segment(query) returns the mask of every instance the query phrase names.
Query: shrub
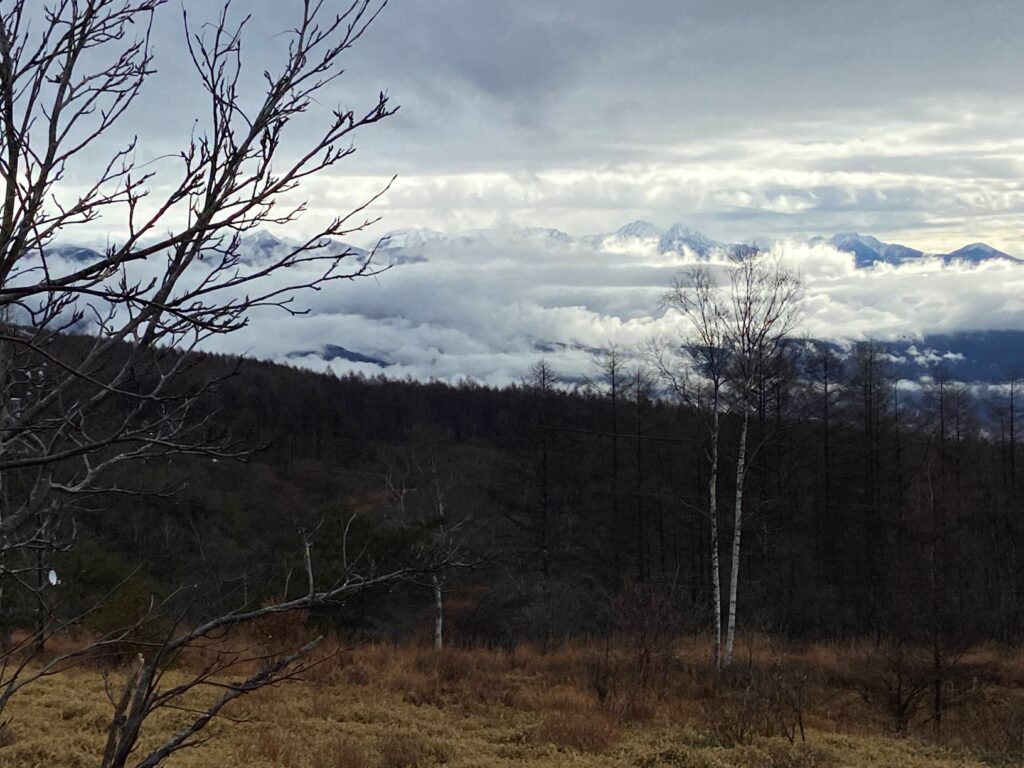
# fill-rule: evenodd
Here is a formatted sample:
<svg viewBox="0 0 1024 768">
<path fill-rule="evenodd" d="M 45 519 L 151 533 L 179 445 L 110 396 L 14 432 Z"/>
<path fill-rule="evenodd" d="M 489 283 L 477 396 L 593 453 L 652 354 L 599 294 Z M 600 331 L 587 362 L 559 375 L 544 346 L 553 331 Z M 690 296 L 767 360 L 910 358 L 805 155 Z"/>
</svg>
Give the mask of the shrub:
<svg viewBox="0 0 1024 768">
<path fill-rule="evenodd" d="M 959 712 L 959 717 L 948 725 L 952 743 L 956 744 L 992 765 L 1024 765 L 1024 698 L 1017 696 L 999 696 L 987 698 L 969 711 Z"/>
<path fill-rule="evenodd" d="M 611 718 L 601 712 L 580 713 L 561 712 L 547 716 L 530 736 L 533 741 L 550 743 L 562 748 L 572 748 L 581 752 L 596 753 L 607 751 L 617 741 L 618 729 L 616 722 Z"/>
<path fill-rule="evenodd" d="M 862 696 L 868 703 L 881 707 L 888 717 L 895 735 L 906 736 L 925 701 L 932 678 L 931 663 L 924 651 L 911 649 L 899 642 L 881 646 L 861 659 L 858 677 Z"/>
<path fill-rule="evenodd" d="M 390 733 L 383 738 L 380 745 L 379 768 L 422 768 L 433 763 L 442 764 L 449 762 L 450 756 L 447 749 L 441 745 L 431 742 L 419 735 L 405 735 Z"/>
<path fill-rule="evenodd" d="M 378 764 L 370 750 L 358 742 L 348 737 L 341 738 L 322 744 L 315 756 L 312 764 L 317 768 L 377 768 Z"/>
<path fill-rule="evenodd" d="M 830 768 L 837 763 L 835 757 L 830 753 L 805 744 L 796 744 L 769 740 L 757 744 L 757 746 L 745 749 L 738 757 L 738 764 L 744 768 Z"/>
</svg>

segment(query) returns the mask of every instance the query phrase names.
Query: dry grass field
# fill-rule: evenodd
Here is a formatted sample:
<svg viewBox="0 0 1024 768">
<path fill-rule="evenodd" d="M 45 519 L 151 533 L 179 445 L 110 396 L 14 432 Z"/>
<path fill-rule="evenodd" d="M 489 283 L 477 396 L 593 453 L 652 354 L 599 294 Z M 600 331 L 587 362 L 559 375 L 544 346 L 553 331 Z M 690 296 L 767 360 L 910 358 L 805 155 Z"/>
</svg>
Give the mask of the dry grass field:
<svg viewBox="0 0 1024 768">
<path fill-rule="evenodd" d="M 199 748 L 180 753 L 167 764 L 181 768 L 248 766 L 255 768 L 405 768 L 493 766 L 633 766 L 640 768 L 827 768 L 831 767 L 942 768 L 1024 764 L 1024 657 L 1010 651 L 986 648 L 960 660 L 946 692 L 950 703 L 938 741 L 929 722 L 928 694 L 919 694 L 902 735 L 891 692 L 913 692 L 916 659 L 859 646 L 778 647 L 760 638 L 744 650 L 738 669 L 717 690 L 707 672 L 705 642 L 694 640 L 675 644 L 665 655 L 627 648 L 566 647 L 544 654 L 534 649 L 433 651 L 410 646 L 363 646 L 320 665 L 303 681 L 264 690 L 236 702 L 226 718 L 206 732 L 214 737 Z M 0 768 L 71 767 L 97 765 L 111 708 L 104 691 L 104 674 L 113 683 L 122 672 L 83 666 L 29 688 L 13 705 L 0 749 Z M 149 740 L 171 731 L 186 713 L 166 710 L 150 724 Z M 182 676 L 191 662 L 185 658 L 170 677 Z"/>
</svg>

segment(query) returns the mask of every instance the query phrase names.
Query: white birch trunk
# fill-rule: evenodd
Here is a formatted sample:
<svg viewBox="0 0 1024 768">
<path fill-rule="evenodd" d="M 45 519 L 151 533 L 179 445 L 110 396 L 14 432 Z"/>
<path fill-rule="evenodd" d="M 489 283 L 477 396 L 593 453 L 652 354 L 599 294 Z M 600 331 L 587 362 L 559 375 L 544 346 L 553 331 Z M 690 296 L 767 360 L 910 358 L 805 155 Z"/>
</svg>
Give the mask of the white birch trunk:
<svg viewBox="0 0 1024 768">
<path fill-rule="evenodd" d="M 439 650 L 443 648 L 443 596 L 441 583 L 436 573 L 433 577 L 433 582 L 435 606 L 434 647 Z"/>
<path fill-rule="evenodd" d="M 734 517 L 734 531 L 732 544 L 731 561 L 728 623 L 724 661 L 724 666 L 728 667 L 732 661 L 735 636 L 738 582 L 738 573 L 740 565 L 741 537 L 742 532 L 743 492 L 746 469 L 746 454 L 749 411 L 745 405 L 740 437 L 737 465 Z"/>
<path fill-rule="evenodd" d="M 718 517 L 717 512 L 717 487 L 719 456 L 719 413 L 716 405 L 713 420 L 711 439 L 711 449 L 710 476 L 708 490 L 708 503 L 711 531 L 710 553 L 711 560 L 713 595 L 714 635 L 712 652 L 716 673 L 721 669 L 722 655 L 722 620 L 721 579 L 719 557 Z"/>
</svg>

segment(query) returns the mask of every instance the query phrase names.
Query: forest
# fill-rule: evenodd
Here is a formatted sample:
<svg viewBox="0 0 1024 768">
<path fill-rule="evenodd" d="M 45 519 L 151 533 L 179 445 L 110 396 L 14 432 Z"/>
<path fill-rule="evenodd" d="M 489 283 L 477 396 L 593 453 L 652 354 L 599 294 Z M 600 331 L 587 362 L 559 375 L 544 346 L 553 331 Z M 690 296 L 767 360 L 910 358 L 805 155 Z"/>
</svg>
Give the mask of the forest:
<svg viewBox="0 0 1024 768">
<path fill-rule="evenodd" d="M 267 446 L 244 462 L 155 459 L 131 470 L 152 488 L 182 486 L 175 495 L 130 496 L 80 516 L 80 545 L 57 561 L 68 610 L 113 588 L 126 574 L 137 574 L 92 621 L 124 621 L 134 604 L 200 578 L 206 600 L 247 604 L 302 588 L 302 531 L 316 530 L 312 552 L 319 569 L 329 570 L 346 534 L 376 563 L 407 550 L 409 536 L 456 543 L 459 557 L 444 573 L 444 642 L 459 644 L 547 643 L 614 632 L 629 617 L 617 607 L 625 595 L 668 600 L 679 632 L 708 632 L 713 612 L 707 500 L 708 432 L 702 412 L 676 399 L 644 361 L 612 351 L 596 358 L 591 380 L 566 383 L 542 360 L 524 381 L 505 388 L 324 375 L 248 359 L 218 386 L 209 404 L 217 428 L 248 443 Z M 911 387 L 894 379 L 877 345 L 862 342 L 841 358 L 832 346 L 793 342 L 785 347 L 786 373 L 755 394 L 738 593 L 738 630 L 799 638 L 891 638 L 955 650 L 983 640 L 1020 641 L 1024 627 L 1020 456 L 1016 435 L 1018 382 L 981 389 L 946 379 L 940 367 L 931 380 Z M 431 584 L 405 583 L 384 601 L 375 596 L 319 619 L 373 637 L 399 639 L 431 633 L 435 608 Z M 738 418 L 723 416 L 718 494 L 724 508 L 734 493 Z M 241 361 L 211 356 L 192 369 L 218 379 Z M 722 570 L 727 573 L 732 511 L 720 514 Z"/>
</svg>

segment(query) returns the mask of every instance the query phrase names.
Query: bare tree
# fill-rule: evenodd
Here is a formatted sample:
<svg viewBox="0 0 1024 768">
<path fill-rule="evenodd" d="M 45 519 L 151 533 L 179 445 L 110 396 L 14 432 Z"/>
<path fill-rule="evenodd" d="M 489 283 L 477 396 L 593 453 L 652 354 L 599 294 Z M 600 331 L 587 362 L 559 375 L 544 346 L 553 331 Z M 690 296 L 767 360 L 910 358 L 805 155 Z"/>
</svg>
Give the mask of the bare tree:
<svg viewBox="0 0 1024 768">
<path fill-rule="evenodd" d="M 687 330 L 678 346 L 682 348 L 688 363 L 694 367 L 704 386 L 694 384 L 688 375 L 689 368 L 681 369 L 671 361 L 671 352 L 675 345 L 656 344 L 654 355 L 659 370 L 669 382 L 678 397 L 693 406 L 698 414 L 707 414 L 709 480 L 707 490 L 707 514 L 710 525 L 710 553 L 714 629 L 712 657 L 716 671 L 722 667 L 722 622 L 721 569 L 719 559 L 718 479 L 719 475 L 720 427 L 724 388 L 731 351 L 727 342 L 727 308 L 713 273 L 708 266 L 698 266 L 674 281 L 673 289 L 663 297 L 663 305 L 678 311 L 685 318 Z"/>
<path fill-rule="evenodd" d="M 107 688 L 114 709 L 101 768 L 155 768 L 177 751 L 201 745 L 207 738 L 201 733 L 232 701 L 248 693 L 270 685 L 302 679 L 302 675 L 322 660 L 310 660 L 310 654 L 322 643 L 322 635 L 284 650 L 255 648 L 244 638 L 233 638 L 230 633 L 233 629 L 275 616 L 307 612 L 311 609 L 342 605 L 363 592 L 436 573 L 453 560 L 448 551 L 429 547 L 408 555 L 405 561 L 391 568 L 375 568 L 366 551 L 350 552 L 346 541 L 339 556 L 342 561 L 341 574 L 322 587 L 314 567 L 309 536 L 303 537 L 306 591 L 295 597 L 286 597 L 255 607 L 244 606 L 188 628 L 176 621 L 158 642 L 131 644 L 138 649 L 137 659 L 117 697 Z M 157 711 L 168 709 L 189 713 L 178 730 L 141 756 L 137 753 L 140 735 L 147 720 Z M 194 648 L 204 649 L 213 659 L 181 679 L 169 680 L 164 676 L 175 656 Z M 196 710 L 186 705 L 186 698 L 203 689 L 216 692 L 207 708 Z M 161 616 L 156 605 L 145 620 Z"/>
<path fill-rule="evenodd" d="M 620 481 L 620 407 L 629 381 L 623 353 L 613 345 L 594 358 L 595 377 L 588 381 L 588 387 L 600 396 L 607 399 L 610 409 L 609 435 L 610 439 L 610 468 L 611 504 L 607 526 L 607 543 L 611 567 L 610 582 L 618 588 L 622 579 L 622 556 L 624 519 L 622 511 Z"/>
<path fill-rule="evenodd" d="M 339 242 L 371 223 L 363 212 L 385 189 L 319 228 L 312 235 L 254 261 L 247 259 L 242 239 L 260 227 L 292 224 L 304 213 L 303 183 L 350 157 L 355 133 L 395 113 L 384 92 L 361 110 L 323 105 L 345 57 L 385 6 L 388 0 L 349 0 L 336 9 L 320 0 L 295 2 L 294 25 L 276 39 L 287 42 L 280 67 L 252 71 L 242 60 L 247 17 L 237 19 L 227 3 L 212 22 L 196 26 L 184 10 L 185 47 L 207 105 L 180 151 L 157 158 L 142 157 L 137 138 L 112 148 L 111 139 L 157 68 L 150 33 L 164 0 L 7 0 L 0 5 L 0 163 L 4 195 L 0 201 L 0 597 L 2 614 L 14 591 L 46 589 L 27 577 L 45 571 L 48 554 L 74 545 L 76 511 L 107 494 L 152 492 L 110 480 L 113 469 L 151 458 L 183 455 L 239 457 L 247 448 L 215 431 L 203 398 L 218 381 L 196 369 L 194 352 L 216 337 L 244 329 L 255 310 L 275 309 L 298 315 L 297 297 L 336 282 L 376 273 L 372 258 Z M 227 613 L 146 651 L 113 726 L 105 766 L 126 765 L 143 720 L 168 695 L 155 693 L 160 660 L 219 629 L 272 613 L 334 602 L 364 586 L 407 573 L 353 573 L 335 587 L 319 588 L 310 569 L 308 594 L 270 606 Z M 79 651 L 41 669 L 27 664 L 31 647 L 65 624 L 44 619 L 31 643 L 5 644 L 0 686 L 0 708 L 26 683 L 64 668 Z M 85 226 L 102 222 L 112 234 L 102 253 L 57 247 Z M 306 649 L 279 660 L 224 695 L 228 699 L 286 675 Z M 157 765 L 168 753 L 189 744 L 223 703 L 159 751 L 136 764 Z M 251 74 L 262 77 L 262 93 L 253 93 Z M 96 171 L 85 186 L 69 183 Z M 99 648 L 123 637 L 99 638 Z"/>
<path fill-rule="evenodd" d="M 644 415 L 651 402 L 655 386 L 654 373 L 639 361 L 632 372 L 630 391 L 633 399 L 635 422 L 635 455 L 636 527 L 635 534 L 637 565 L 637 578 L 642 583 L 650 577 L 650 536 L 647 509 L 645 503 L 645 484 Z"/>
<path fill-rule="evenodd" d="M 416 429 L 412 438 L 412 445 L 408 451 L 401 450 L 393 455 L 383 455 L 386 466 L 385 484 L 393 507 L 404 525 L 413 524 L 425 532 L 431 543 L 431 551 L 445 552 L 448 559 L 452 559 L 462 548 L 461 532 L 466 523 L 466 516 L 457 514 L 451 499 L 459 478 L 447 444 L 450 440 L 449 435 L 436 433 L 428 429 Z M 433 643 L 436 650 L 444 648 L 444 596 L 449 569 L 443 565 L 429 573 L 434 605 L 434 620 Z"/>
<path fill-rule="evenodd" d="M 711 415 L 708 420 L 709 454 L 708 514 L 711 527 L 711 557 L 715 631 L 712 651 L 716 669 L 731 664 L 735 633 L 743 516 L 743 491 L 749 465 L 748 444 L 750 416 L 756 404 L 756 392 L 778 374 L 778 358 L 784 339 L 794 330 L 800 314 L 802 285 L 797 276 L 783 268 L 779 262 L 754 249 L 743 249 L 728 269 L 729 285 L 719 283 L 711 266 L 698 266 L 676 282 L 662 302 L 683 315 L 688 331 L 681 346 L 701 380 L 696 386 L 661 356 L 659 366 L 680 395 Z M 723 651 L 717 493 L 720 457 L 720 416 L 726 405 L 740 417 L 740 429 L 737 452 L 727 625 Z"/>
<path fill-rule="evenodd" d="M 552 519 L 551 446 L 551 399 L 557 389 L 559 380 L 558 374 L 544 358 L 531 366 L 529 373 L 524 382 L 525 386 L 538 395 L 540 402 L 538 432 L 540 451 L 538 471 L 541 488 L 541 495 L 539 507 L 530 517 L 540 559 L 542 575 L 546 578 L 550 577 Z"/>
<path fill-rule="evenodd" d="M 755 407 L 757 390 L 778 376 L 782 344 L 796 328 L 802 309 L 803 285 L 796 275 L 782 267 L 779 260 L 754 250 L 741 253 L 738 265 L 730 273 L 729 308 L 727 314 L 727 342 L 732 351 L 730 362 L 730 378 L 735 407 L 740 411 L 741 427 L 737 454 L 727 630 L 723 663 L 730 666 L 734 648 L 743 515 L 743 494 L 748 465 L 748 442 L 750 417 Z"/>
</svg>

